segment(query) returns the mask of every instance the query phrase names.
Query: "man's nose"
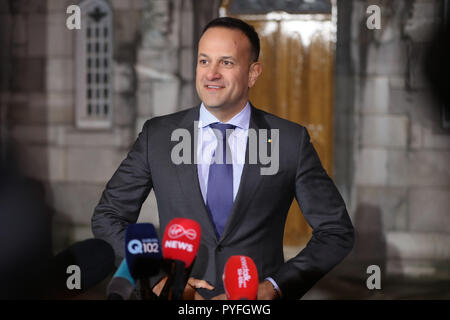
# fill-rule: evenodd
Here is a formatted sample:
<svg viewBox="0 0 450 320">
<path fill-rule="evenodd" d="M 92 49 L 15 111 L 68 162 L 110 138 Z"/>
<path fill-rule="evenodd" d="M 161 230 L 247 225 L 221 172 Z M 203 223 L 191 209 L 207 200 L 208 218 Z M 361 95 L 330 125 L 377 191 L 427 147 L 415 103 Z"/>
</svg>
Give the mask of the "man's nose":
<svg viewBox="0 0 450 320">
<path fill-rule="evenodd" d="M 218 66 L 216 64 L 212 64 L 214 65 L 211 65 L 206 75 L 207 80 L 209 81 L 213 81 L 221 78 L 221 74 L 220 74 Z"/>
</svg>

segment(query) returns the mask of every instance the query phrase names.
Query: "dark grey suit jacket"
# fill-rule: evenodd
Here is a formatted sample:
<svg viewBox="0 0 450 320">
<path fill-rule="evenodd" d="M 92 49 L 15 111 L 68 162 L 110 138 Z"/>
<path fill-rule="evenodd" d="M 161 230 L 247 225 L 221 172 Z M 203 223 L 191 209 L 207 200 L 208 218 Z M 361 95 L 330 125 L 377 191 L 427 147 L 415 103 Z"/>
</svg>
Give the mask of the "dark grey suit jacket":
<svg viewBox="0 0 450 320">
<path fill-rule="evenodd" d="M 269 276 L 277 282 L 285 298 L 292 299 L 300 298 L 322 277 L 344 258 L 353 249 L 354 231 L 343 200 L 334 184 L 323 168 L 306 129 L 302 126 L 251 107 L 250 129 L 279 129 L 279 169 L 276 175 L 260 175 L 260 168 L 268 165 L 248 163 L 248 143 L 246 161 L 243 170 L 239 189 L 228 221 L 220 240 L 216 237 L 213 225 L 203 200 L 198 180 L 196 163 L 175 165 L 171 160 L 171 149 L 180 142 L 170 140 L 173 129 L 186 128 L 194 138 L 194 122 L 199 120 L 199 106 L 166 116 L 152 118 L 146 122 L 130 152 L 107 184 L 92 218 L 92 229 L 95 237 L 108 241 L 115 250 L 118 263 L 124 256 L 124 234 L 127 224 L 137 222 L 142 204 L 153 187 L 158 207 L 161 231 L 165 229 L 171 218 L 180 217 L 195 219 L 201 226 L 202 231 L 201 244 L 190 276 L 206 280 L 217 288 L 212 292 L 200 292 L 207 298 L 223 292 L 222 275 L 226 261 L 233 255 L 246 255 L 254 259 L 261 280 Z M 283 254 L 283 236 L 287 214 L 294 197 L 298 202 L 305 218 L 313 229 L 312 237 L 308 244 L 297 256 L 284 263 Z M 153 283 L 159 279 L 160 275 L 152 279 Z M 193 151 L 195 142 L 192 138 L 191 145 Z"/>
</svg>

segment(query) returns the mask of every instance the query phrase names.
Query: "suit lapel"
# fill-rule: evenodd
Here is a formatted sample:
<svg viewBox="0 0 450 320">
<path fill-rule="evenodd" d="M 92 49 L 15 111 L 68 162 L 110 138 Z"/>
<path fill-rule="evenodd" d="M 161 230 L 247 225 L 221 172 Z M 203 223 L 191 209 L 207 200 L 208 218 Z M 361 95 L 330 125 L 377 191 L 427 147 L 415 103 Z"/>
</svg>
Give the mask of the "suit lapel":
<svg viewBox="0 0 450 320">
<path fill-rule="evenodd" d="M 195 160 L 196 158 L 197 133 L 198 129 L 194 122 L 199 120 L 199 107 L 196 107 L 186 114 L 185 118 L 180 123 L 179 128 L 185 129 L 189 131 L 191 139 L 191 160 L 190 164 L 185 164 L 175 165 L 181 187 L 186 197 L 192 204 L 195 209 L 192 213 L 195 220 L 204 222 L 204 225 L 208 226 L 205 231 L 202 228 L 202 234 L 207 237 L 216 241 L 217 239 L 214 226 L 204 202 L 198 179 L 197 165 Z M 179 142 L 171 142 L 172 143 L 170 151 Z"/>
<path fill-rule="evenodd" d="M 246 209 L 250 203 L 256 190 L 260 187 L 262 181 L 262 177 L 260 173 L 261 165 L 258 160 L 255 164 L 249 164 L 249 139 L 247 138 L 245 162 L 237 195 L 223 233 L 219 241 L 220 243 L 224 241 L 234 228 L 234 227 L 239 221 L 242 214 Z M 258 129 L 267 129 L 270 133 L 269 126 L 262 116 L 262 113 L 251 105 L 251 115 L 249 129 L 253 129 L 258 134 Z"/>
</svg>

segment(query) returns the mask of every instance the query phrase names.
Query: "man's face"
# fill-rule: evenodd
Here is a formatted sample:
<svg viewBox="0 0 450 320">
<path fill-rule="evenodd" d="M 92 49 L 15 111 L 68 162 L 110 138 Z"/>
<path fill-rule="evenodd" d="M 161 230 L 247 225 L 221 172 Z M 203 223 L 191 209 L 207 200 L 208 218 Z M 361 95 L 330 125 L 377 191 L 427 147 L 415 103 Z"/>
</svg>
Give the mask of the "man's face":
<svg viewBox="0 0 450 320">
<path fill-rule="evenodd" d="M 251 45 L 245 34 L 238 30 L 231 29 L 220 27 L 212 27 L 205 32 L 199 41 L 197 67 L 196 74 L 196 87 L 198 95 L 206 107 L 214 109 L 229 110 L 231 111 L 238 110 L 244 106 L 248 98 L 248 89 L 253 86 L 256 81 L 257 77 L 261 71 L 259 63 L 251 63 Z"/>
</svg>

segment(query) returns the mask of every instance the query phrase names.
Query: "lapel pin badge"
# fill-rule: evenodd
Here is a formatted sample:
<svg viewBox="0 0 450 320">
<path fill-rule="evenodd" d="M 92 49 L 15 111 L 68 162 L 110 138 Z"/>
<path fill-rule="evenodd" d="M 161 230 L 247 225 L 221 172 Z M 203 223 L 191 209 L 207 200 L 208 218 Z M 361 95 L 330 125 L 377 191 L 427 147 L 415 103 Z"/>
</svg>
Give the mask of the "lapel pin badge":
<svg viewBox="0 0 450 320">
<path fill-rule="evenodd" d="M 267 141 L 269 143 L 273 142 L 271 141 L 273 140 L 269 138 Z"/>
</svg>

